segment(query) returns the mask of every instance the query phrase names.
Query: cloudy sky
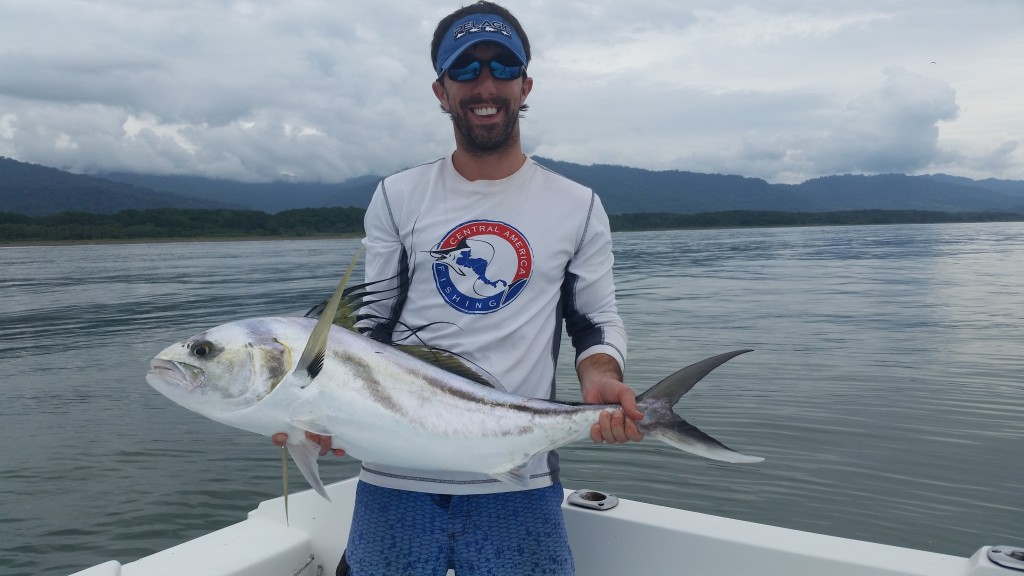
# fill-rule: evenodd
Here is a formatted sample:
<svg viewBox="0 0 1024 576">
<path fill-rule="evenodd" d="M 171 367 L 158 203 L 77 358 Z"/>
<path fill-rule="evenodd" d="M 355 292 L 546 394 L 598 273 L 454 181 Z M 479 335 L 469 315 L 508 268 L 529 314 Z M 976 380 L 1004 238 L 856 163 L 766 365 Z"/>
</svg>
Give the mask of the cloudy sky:
<svg viewBox="0 0 1024 576">
<path fill-rule="evenodd" d="M 1023 0 L 634 0 L 505 0 L 527 29 L 533 48 L 531 109 L 522 125 L 528 154 L 585 164 L 597 163 L 736 174 L 785 183 L 840 173 L 947 173 L 970 177 L 1024 179 L 1024 5 Z M 450 121 L 440 111 L 430 89 L 433 76 L 428 47 L 436 21 L 467 0 L 0 0 L 0 156 L 86 173 L 117 171 L 198 175 L 254 181 L 281 179 L 333 182 L 365 174 L 385 174 L 447 153 L 453 145 Z"/>
</svg>

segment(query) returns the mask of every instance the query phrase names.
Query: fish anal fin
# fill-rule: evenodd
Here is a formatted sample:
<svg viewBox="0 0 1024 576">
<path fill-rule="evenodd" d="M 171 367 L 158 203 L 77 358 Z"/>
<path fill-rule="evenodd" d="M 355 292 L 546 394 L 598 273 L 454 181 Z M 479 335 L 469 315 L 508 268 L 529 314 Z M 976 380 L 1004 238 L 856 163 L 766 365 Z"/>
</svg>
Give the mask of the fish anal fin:
<svg viewBox="0 0 1024 576">
<path fill-rule="evenodd" d="M 513 485 L 521 489 L 525 489 L 529 488 L 530 477 L 527 471 L 527 465 L 524 464 L 503 472 L 495 473 L 490 474 L 492 477 L 499 480 Z"/>
<path fill-rule="evenodd" d="M 333 432 L 325 425 L 315 418 L 308 418 L 306 419 L 289 419 L 287 423 L 304 431 L 325 436 L 333 436 Z"/>
</svg>

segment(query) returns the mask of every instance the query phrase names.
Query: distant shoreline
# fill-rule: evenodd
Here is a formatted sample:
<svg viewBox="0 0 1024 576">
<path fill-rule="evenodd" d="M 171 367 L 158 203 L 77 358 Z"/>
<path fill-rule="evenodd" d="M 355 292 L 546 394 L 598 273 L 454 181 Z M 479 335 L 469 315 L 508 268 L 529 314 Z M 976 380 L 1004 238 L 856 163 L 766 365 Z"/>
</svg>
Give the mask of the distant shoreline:
<svg viewBox="0 0 1024 576">
<path fill-rule="evenodd" d="M 283 236 L 278 235 L 252 236 L 243 235 L 233 236 L 216 236 L 164 238 L 121 238 L 70 240 L 0 240 L 0 247 L 9 247 L 22 246 L 26 247 L 45 246 L 105 245 L 118 244 L 157 244 L 180 243 L 214 243 L 225 242 L 293 240 L 361 239 L 364 234 L 348 233 L 342 234 L 305 235 Z"/>
<path fill-rule="evenodd" d="M 147 244 L 193 242 L 233 242 L 244 241 L 350 239 L 363 237 L 362 222 L 363 210 L 354 208 L 307 209 L 284 217 L 253 212 L 185 210 L 168 209 L 110 214 L 77 213 L 35 217 L 0 213 L 0 242 L 0 246 L 53 246 L 107 244 Z M 1024 222 L 1024 213 L 1008 212 L 946 212 L 911 210 L 859 210 L 828 212 L 791 212 L 735 210 L 689 214 L 669 213 L 631 213 L 609 215 L 612 232 L 835 226 L 1015 222 Z"/>
</svg>

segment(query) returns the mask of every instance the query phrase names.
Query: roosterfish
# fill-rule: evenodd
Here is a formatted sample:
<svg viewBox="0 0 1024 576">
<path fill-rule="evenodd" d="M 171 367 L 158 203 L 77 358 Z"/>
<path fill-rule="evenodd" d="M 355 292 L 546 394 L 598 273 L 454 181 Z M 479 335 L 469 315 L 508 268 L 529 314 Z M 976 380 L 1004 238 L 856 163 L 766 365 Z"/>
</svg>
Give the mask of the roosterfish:
<svg viewBox="0 0 1024 576">
<path fill-rule="evenodd" d="M 335 324 L 337 315 L 351 316 L 345 285 L 355 263 L 354 259 L 318 319 L 303 317 L 265 317 L 240 320 L 213 327 L 163 350 L 151 360 L 146 380 L 152 387 L 179 405 L 221 423 L 269 437 L 282 431 L 288 434 L 286 449 L 313 490 L 329 500 L 316 463 L 320 447 L 305 438 L 305 431 L 332 437 L 334 446 L 362 461 L 420 469 L 482 473 L 523 488 L 529 482 L 522 468 L 535 455 L 587 438 L 601 411 L 619 409 L 619 405 L 571 403 L 523 397 L 504 391 L 454 355 L 426 347 L 400 346 L 378 342 L 349 327 Z M 645 414 L 637 427 L 645 436 L 698 456 L 734 463 L 757 463 L 764 459 L 734 451 L 677 415 L 672 408 L 683 395 L 715 368 L 748 350 L 737 350 L 704 359 L 674 373 L 637 396 L 638 409 Z"/>
</svg>

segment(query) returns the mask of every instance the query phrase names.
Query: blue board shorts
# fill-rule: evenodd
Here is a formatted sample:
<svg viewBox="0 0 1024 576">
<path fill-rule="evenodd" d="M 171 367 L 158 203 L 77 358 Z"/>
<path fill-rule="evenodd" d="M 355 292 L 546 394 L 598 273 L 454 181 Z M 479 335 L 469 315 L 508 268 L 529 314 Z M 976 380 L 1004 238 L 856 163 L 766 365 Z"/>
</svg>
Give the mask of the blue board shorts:
<svg viewBox="0 0 1024 576">
<path fill-rule="evenodd" d="M 337 571 L 337 576 L 444 576 L 449 568 L 459 576 L 525 576 L 536 575 L 569 576 L 574 575 L 574 565 L 561 510 L 564 493 L 560 484 L 538 489 L 481 495 L 443 495 L 396 490 L 359 482 L 348 545 Z"/>
</svg>

